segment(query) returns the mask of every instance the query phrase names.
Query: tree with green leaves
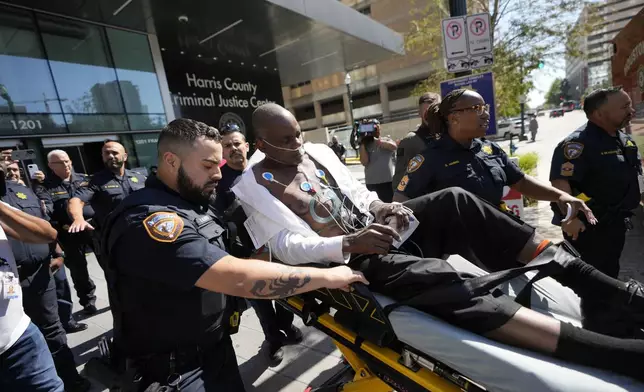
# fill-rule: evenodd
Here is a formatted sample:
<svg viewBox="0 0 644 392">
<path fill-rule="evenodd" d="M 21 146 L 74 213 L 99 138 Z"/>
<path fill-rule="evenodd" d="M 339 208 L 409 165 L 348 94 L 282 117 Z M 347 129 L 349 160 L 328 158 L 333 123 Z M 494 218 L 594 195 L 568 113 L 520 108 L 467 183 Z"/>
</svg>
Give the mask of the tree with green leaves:
<svg viewBox="0 0 644 392">
<path fill-rule="evenodd" d="M 561 97 L 561 85 L 562 79 L 557 77 L 552 83 L 550 87 L 545 96 L 545 103 L 549 105 L 559 106 L 561 102 L 560 95 Z"/>
<path fill-rule="evenodd" d="M 565 54 L 579 55 L 579 50 L 575 43 L 581 41 L 573 38 L 587 35 L 596 21 L 594 7 L 578 0 L 468 0 L 468 14 L 489 12 L 494 49 L 494 64 L 491 68 L 495 78 L 495 94 L 498 117 L 513 116 L 520 112 L 520 97 L 528 93 L 533 86 L 529 76 L 532 71 L 539 68 L 539 64 L 560 57 Z M 450 16 L 446 0 L 427 0 L 425 7 L 417 7 L 413 12 L 417 18 L 412 23 L 412 27 L 405 38 L 405 47 L 408 51 L 429 55 L 433 58 L 431 75 L 414 90 L 419 94 L 427 90 L 438 91 L 440 82 L 453 76 L 443 68 L 443 45 L 441 27 L 441 20 Z M 588 7 L 587 18 L 577 23 L 577 17 L 584 8 Z M 483 68 L 473 73 L 487 72 L 490 68 Z"/>
</svg>

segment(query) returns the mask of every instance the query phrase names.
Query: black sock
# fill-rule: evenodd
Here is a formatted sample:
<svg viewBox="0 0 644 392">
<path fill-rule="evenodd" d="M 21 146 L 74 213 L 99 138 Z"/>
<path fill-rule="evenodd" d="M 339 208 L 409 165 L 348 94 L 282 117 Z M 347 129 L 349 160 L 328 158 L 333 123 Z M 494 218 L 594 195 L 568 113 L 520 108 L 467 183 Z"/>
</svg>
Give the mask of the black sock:
<svg viewBox="0 0 644 392">
<path fill-rule="evenodd" d="M 619 280 L 611 277 L 605 274 L 578 258 L 570 254 L 560 246 L 551 246 L 542 252 L 544 254 L 552 254 L 552 256 L 563 268 L 551 276 L 565 286 L 570 288 L 583 299 L 591 301 L 595 300 L 608 301 L 613 300 L 618 300 L 620 304 L 631 303 L 639 309 L 644 310 L 644 296 L 640 294 L 634 294 L 635 289 L 630 287 L 628 283 Z"/>
<path fill-rule="evenodd" d="M 629 376 L 639 380 L 644 380 L 644 372 L 641 365 L 644 361 L 644 340 L 621 339 L 599 334 L 579 328 L 566 323 L 561 323 L 561 328 L 559 340 L 554 356 L 561 359 L 579 364 L 605 369 Z"/>
</svg>

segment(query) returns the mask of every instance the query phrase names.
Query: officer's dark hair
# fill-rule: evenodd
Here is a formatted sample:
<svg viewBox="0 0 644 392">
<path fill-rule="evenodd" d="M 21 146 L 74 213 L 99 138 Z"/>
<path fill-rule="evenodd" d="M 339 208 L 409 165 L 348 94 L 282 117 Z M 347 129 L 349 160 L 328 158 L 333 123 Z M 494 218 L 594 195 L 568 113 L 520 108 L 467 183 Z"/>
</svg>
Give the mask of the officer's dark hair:
<svg viewBox="0 0 644 392">
<path fill-rule="evenodd" d="M 438 102 L 440 102 L 441 98 L 439 94 L 431 92 L 426 92 L 419 97 L 418 104 L 419 106 L 425 103 L 430 103 L 430 104 Z"/>
<path fill-rule="evenodd" d="M 584 111 L 587 116 L 590 116 L 603 105 L 607 102 L 608 98 L 612 95 L 623 91 L 621 86 L 617 86 L 609 88 L 603 88 L 597 89 L 588 94 L 584 100 Z"/>
<path fill-rule="evenodd" d="M 185 118 L 180 118 L 172 121 L 163 128 L 159 136 L 157 147 L 159 156 L 168 151 L 179 155 L 181 150 L 192 147 L 198 138 L 203 137 L 213 140 L 217 142 L 221 142 L 221 135 L 217 129 L 201 122 Z"/>
<path fill-rule="evenodd" d="M 441 101 L 432 103 L 425 112 L 424 117 L 425 122 L 430 131 L 431 134 L 436 137 L 447 133 L 448 128 L 447 119 L 452 109 L 456 103 L 468 90 L 464 89 L 459 89 L 449 92 Z"/>
</svg>

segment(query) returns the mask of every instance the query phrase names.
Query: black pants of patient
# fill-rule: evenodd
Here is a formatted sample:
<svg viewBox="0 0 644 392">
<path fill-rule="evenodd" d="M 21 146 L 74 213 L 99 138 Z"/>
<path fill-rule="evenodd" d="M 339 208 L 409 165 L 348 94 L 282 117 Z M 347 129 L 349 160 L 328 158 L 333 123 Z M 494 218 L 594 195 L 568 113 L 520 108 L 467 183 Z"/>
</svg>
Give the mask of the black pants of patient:
<svg viewBox="0 0 644 392">
<path fill-rule="evenodd" d="M 392 254 L 381 256 L 356 256 L 349 264 L 351 268 L 362 271 L 370 283 L 371 289 L 400 301 L 420 295 L 432 287 L 458 285 L 472 276 L 455 271 L 448 263 L 439 258 L 446 254 L 458 254 L 477 263 L 489 272 L 518 266 L 517 256 L 534 233 L 534 228 L 501 212 L 497 208 L 465 191 L 455 188 L 450 188 L 406 202 L 421 223 L 409 241 L 404 246 L 408 249 L 410 244 L 421 249 L 425 258 L 402 254 Z M 644 341 L 610 338 L 587 331 L 577 329 L 563 328 L 566 333 L 562 338 L 565 344 L 555 355 L 566 360 L 620 372 L 644 380 L 644 373 L 633 367 L 624 365 L 626 359 L 640 363 L 644 360 Z M 485 294 L 458 302 L 442 303 L 431 303 L 427 306 L 415 305 L 419 310 L 435 315 L 452 324 L 483 335 L 501 326 L 511 319 L 520 307 L 513 299 L 499 292 Z M 578 351 L 593 354 L 592 358 L 580 357 Z M 593 282 L 598 285 L 606 282 Z"/>
</svg>

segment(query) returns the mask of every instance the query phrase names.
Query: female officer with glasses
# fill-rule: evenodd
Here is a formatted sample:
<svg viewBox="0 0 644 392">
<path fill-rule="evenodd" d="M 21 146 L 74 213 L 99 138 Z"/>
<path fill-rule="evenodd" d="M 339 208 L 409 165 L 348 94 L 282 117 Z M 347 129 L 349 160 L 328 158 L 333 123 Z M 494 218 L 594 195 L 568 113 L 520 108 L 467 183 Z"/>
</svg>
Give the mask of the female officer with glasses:
<svg viewBox="0 0 644 392">
<path fill-rule="evenodd" d="M 573 206 L 572 216 L 576 216 L 577 211 L 581 210 L 594 221 L 591 210 L 582 201 L 551 186 L 542 183 L 523 173 L 516 164 L 510 161 L 506 153 L 497 144 L 484 139 L 489 123 L 489 107 L 478 93 L 470 90 L 458 89 L 447 94 L 440 103 L 434 103 L 425 111 L 425 121 L 430 129 L 434 131 L 436 139 L 430 143 L 427 149 L 410 160 L 405 174 L 397 186 L 394 201 L 401 202 L 449 187 L 460 187 L 471 192 L 497 206 L 501 207 L 504 186 L 508 186 L 527 196 L 535 199 L 561 203 L 569 203 Z"/>
</svg>

